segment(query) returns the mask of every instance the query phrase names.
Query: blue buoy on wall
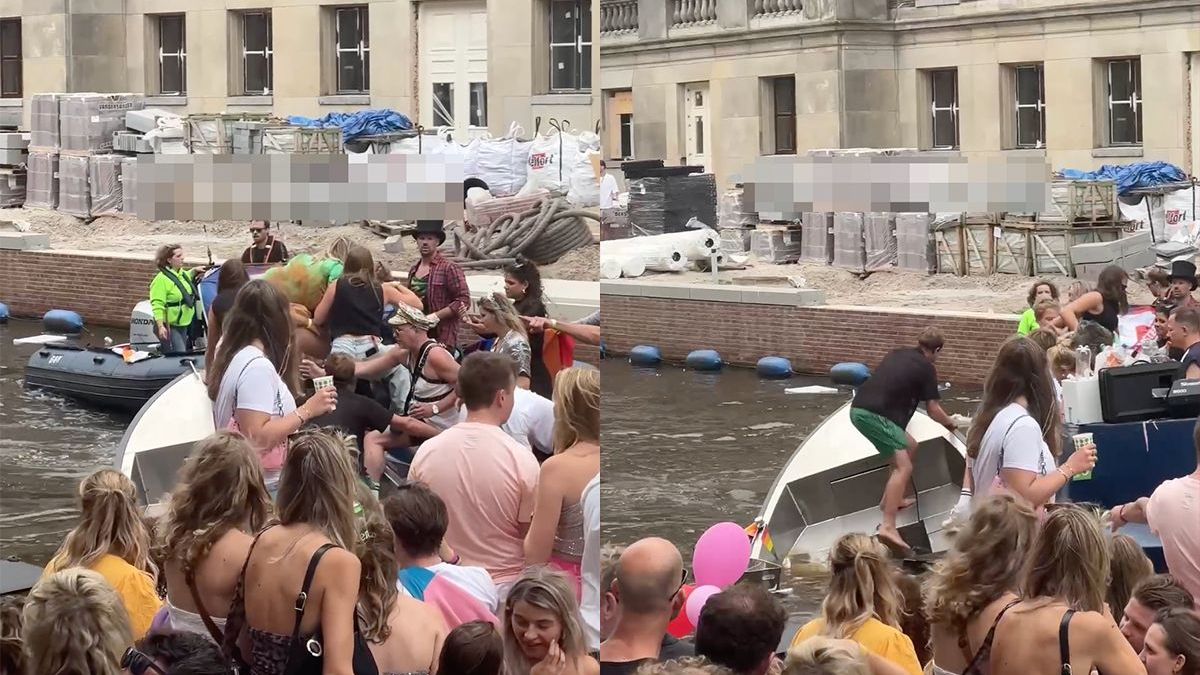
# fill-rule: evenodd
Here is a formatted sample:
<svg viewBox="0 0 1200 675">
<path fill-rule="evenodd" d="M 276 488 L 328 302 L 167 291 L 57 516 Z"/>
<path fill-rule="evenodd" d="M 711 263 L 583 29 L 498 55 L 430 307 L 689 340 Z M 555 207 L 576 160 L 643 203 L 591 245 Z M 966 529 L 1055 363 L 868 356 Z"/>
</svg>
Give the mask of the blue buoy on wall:
<svg viewBox="0 0 1200 675">
<path fill-rule="evenodd" d="M 831 380 L 836 384 L 842 385 L 859 386 L 865 382 L 870 376 L 870 370 L 864 363 L 839 363 L 832 367 L 830 372 Z"/>
<path fill-rule="evenodd" d="M 656 346 L 642 345 L 637 345 L 630 350 L 629 359 L 631 364 L 641 366 L 655 366 L 660 364 L 662 360 L 661 351 Z"/>
<path fill-rule="evenodd" d="M 793 373 L 790 361 L 783 357 L 771 356 L 767 356 L 760 359 L 757 363 L 756 369 L 759 376 L 764 378 L 777 379 L 784 379 L 790 377 Z"/>
<path fill-rule="evenodd" d="M 700 371 L 717 371 L 722 368 L 723 362 L 718 352 L 714 350 L 696 350 L 689 353 L 685 360 L 687 367 Z"/>
<path fill-rule="evenodd" d="M 10 316 L 10 311 L 8 306 L 4 303 L 0 301 L 0 323 L 6 323 Z"/>
<path fill-rule="evenodd" d="M 84 323 L 82 316 L 76 312 L 68 310 L 55 309 L 46 312 L 43 318 L 43 331 L 47 333 L 74 335 L 81 333 L 83 329 Z"/>
</svg>

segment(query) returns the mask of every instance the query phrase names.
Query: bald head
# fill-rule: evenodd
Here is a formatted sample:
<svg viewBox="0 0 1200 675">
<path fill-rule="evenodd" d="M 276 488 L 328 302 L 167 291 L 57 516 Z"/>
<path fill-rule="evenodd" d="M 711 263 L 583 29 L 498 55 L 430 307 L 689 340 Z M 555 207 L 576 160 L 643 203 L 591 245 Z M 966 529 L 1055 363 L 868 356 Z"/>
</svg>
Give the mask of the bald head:
<svg viewBox="0 0 1200 675">
<path fill-rule="evenodd" d="M 664 539 L 651 537 L 639 540 L 627 547 L 620 557 L 616 583 L 622 611 L 631 614 L 652 614 L 659 613 L 670 614 L 673 610 L 674 595 L 680 587 L 683 567 L 682 555 L 674 544 Z"/>
</svg>

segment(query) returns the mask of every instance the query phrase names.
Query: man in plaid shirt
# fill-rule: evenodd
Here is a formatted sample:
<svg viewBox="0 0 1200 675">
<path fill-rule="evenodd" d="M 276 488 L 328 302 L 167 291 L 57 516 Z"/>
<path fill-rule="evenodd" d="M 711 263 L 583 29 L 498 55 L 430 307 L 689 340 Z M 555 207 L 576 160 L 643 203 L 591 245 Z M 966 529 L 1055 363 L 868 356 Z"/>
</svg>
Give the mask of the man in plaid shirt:
<svg viewBox="0 0 1200 675">
<path fill-rule="evenodd" d="M 462 316 L 470 305 L 471 299 L 464 273 L 459 266 L 442 256 L 438 248 L 445 240 L 444 224 L 440 221 L 432 220 L 419 220 L 413 233 L 421 258 L 408 272 L 408 287 L 423 299 L 424 310 L 437 324 L 430 332 L 430 336 L 447 346 L 458 347 L 458 334 Z"/>
</svg>

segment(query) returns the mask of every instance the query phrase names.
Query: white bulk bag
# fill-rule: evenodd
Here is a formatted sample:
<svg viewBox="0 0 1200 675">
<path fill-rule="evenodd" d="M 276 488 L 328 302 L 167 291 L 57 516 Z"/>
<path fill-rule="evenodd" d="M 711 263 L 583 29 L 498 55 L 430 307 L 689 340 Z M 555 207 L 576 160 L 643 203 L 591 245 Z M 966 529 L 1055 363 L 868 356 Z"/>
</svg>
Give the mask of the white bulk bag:
<svg viewBox="0 0 1200 675">
<path fill-rule="evenodd" d="M 599 205 L 599 180 L 593 164 L 593 159 L 600 159 L 599 136 L 590 132 L 586 132 L 580 136 L 579 151 L 572 161 L 568 197 L 568 201 L 573 205 L 581 207 L 594 207 Z"/>
<path fill-rule="evenodd" d="M 498 197 L 512 196 L 520 192 L 526 181 L 525 167 L 532 142 L 518 139 L 524 130 L 514 122 L 506 137 L 498 139 L 480 139 L 473 166 L 468 157 L 466 177 L 479 177 L 488 184 L 491 193 Z"/>
<path fill-rule="evenodd" d="M 572 169 L 578 162 L 580 151 L 580 136 L 573 132 L 563 132 L 556 129 L 552 129 L 545 134 L 538 135 L 533 141 L 529 151 L 527 180 L 523 193 L 529 193 L 538 189 L 545 189 L 554 193 L 565 194 L 570 190 Z"/>
</svg>

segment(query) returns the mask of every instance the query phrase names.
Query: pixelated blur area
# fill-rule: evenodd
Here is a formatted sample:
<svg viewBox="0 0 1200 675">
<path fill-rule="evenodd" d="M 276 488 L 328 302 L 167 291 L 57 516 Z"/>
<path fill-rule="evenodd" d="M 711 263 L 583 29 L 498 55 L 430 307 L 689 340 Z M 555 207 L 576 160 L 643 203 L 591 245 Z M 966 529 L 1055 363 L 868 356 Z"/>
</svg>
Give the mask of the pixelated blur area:
<svg viewBox="0 0 1200 675">
<path fill-rule="evenodd" d="M 309 221 L 343 223 L 365 220 L 462 220 L 464 162 L 447 157 L 427 155 L 217 155 L 189 155 L 143 155 L 138 158 L 134 178 L 124 180 L 127 189 L 132 183 L 136 216 L 146 220 L 234 220 Z"/>
<path fill-rule="evenodd" d="M 917 154 L 854 156 L 845 151 L 831 151 L 826 157 L 815 151 L 810 157 L 773 156 L 760 158 L 744 173 L 745 197 L 749 211 L 757 211 L 762 219 L 788 220 L 799 219 L 804 212 L 1038 212 L 1046 210 L 1049 200 L 1050 168 L 1042 157 L 1008 157 L 1000 159 L 975 159 L 921 156 Z"/>
</svg>

